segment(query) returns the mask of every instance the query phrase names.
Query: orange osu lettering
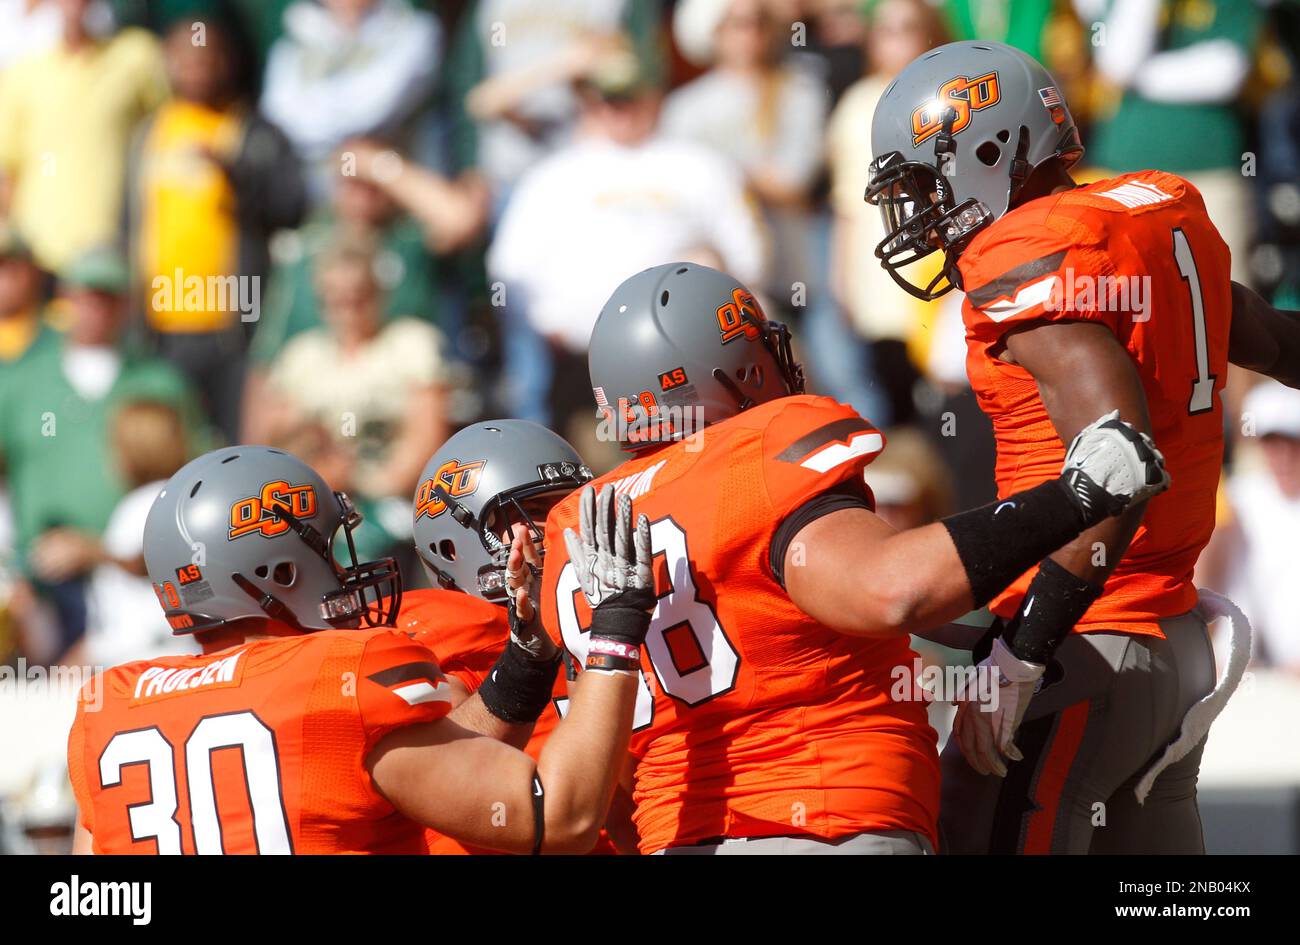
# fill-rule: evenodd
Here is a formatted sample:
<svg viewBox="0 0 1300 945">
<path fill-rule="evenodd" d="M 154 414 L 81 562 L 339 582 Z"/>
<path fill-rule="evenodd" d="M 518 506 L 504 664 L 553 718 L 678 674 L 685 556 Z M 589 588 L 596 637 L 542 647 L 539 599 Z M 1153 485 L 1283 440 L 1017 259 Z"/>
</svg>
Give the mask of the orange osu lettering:
<svg viewBox="0 0 1300 945">
<path fill-rule="evenodd" d="M 759 331 L 758 323 L 764 320 L 763 312 L 752 294 L 740 287 L 733 289 L 732 300 L 717 308 L 717 317 L 723 345 L 743 335 L 749 340 L 757 338 Z"/>
<path fill-rule="evenodd" d="M 951 128 L 954 135 L 969 126 L 972 113 L 994 105 L 1001 99 L 997 71 L 993 71 L 974 78 L 958 76 L 944 83 L 938 90 L 936 97 L 918 106 L 912 113 L 912 134 L 914 146 L 918 146 L 941 130 L 948 109 L 952 108 L 957 113 Z"/>
<path fill-rule="evenodd" d="M 228 539 L 232 541 L 254 532 L 259 532 L 265 537 L 273 537 L 287 531 L 289 527 L 287 520 L 274 514 L 277 509 L 285 511 L 297 518 L 309 518 L 315 515 L 317 506 L 315 492 L 311 485 L 293 485 L 283 480 L 264 483 L 258 495 L 239 500 L 231 506 Z"/>
<path fill-rule="evenodd" d="M 463 464 L 453 458 L 441 465 L 433 477 L 422 481 L 417 490 L 415 502 L 415 517 L 427 516 L 433 518 L 443 513 L 447 508 L 447 504 L 435 491 L 436 486 L 441 485 L 448 495 L 455 499 L 475 493 L 479 486 L 486 461 L 477 461 Z"/>
</svg>

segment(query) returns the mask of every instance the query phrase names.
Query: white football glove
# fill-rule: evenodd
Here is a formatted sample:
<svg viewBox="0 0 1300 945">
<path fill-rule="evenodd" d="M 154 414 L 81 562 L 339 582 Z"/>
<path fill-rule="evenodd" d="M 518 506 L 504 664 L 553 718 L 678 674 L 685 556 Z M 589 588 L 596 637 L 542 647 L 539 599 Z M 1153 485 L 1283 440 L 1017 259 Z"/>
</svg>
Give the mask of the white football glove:
<svg viewBox="0 0 1300 945">
<path fill-rule="evenodd" d="M 610 596 L 629 590 L 653 590 L 654 584 L 649 520 L 640 514 L 633 529 L 631 498 L 625 494 L 618 496 L 616 515 L 614 487 L 606 483 L 598 498 L 591 485 L 584 487 L 580 500 L 580 535 L 566 528 L 564 538 L 570 559 L 573 563 L 581 588 L 593 608 Z"/>
<path fill-rule="evenodd" d="M 1117 515 L 1131 505 L 1159 494 L 1169 488 L 1170 478 L 1165 468 L 1163 456 L 1150 438 L 1119 417 L 1119 411 L 1114 409 L 1080 431 L 1068 448 L 1061 475 L 1086 517 L 1095 523 L 1109 516 Z"/>
<path fill-rule="evenodd" d="M 952 734 L 968 764 L 979 773 L 1005 777 L 1007 770 L 1006 760 L 1019 761 L 1024 757 L 1014 743 L 1016 732 L 1045 669 L 1044 665 L 1020 660 L 1012 654 L 1001 638 L 996 638 L 988 657 L 979 664 L 976 685 L 965 690 L 959 698 Z"/>
</svg>

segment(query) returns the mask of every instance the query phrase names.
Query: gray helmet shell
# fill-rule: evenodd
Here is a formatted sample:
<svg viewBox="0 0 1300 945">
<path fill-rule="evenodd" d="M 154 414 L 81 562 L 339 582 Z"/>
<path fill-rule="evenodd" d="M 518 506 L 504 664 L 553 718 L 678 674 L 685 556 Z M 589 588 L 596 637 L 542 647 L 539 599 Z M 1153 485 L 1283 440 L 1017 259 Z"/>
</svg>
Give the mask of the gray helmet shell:
<svg viewBox="0 0 1300 945">
<path fill-rule="evenodd" d="M 461 590 L 492 602 L 504 603 L 507 598 L 503 576 L 508 550 L 497 535 L 504 517 L 528 525 L 540 550 L 544 532 L 522 507 L 523 500 L 554 494 L 556 501 L 595 477 L 574 448 L 561 436 L 538 424 L 514 418 L 474 423 L 450 437 L 425 466 L 413 502 L 413 532 L 417 553 L 432 581 L 445 588 Z"/>
<path fill-rule="evenodd" d="M 609 435 L 629 451 L 688 436 L 702 428 L 726 420 L 751 406 L 803 391 L 803 375 L 791 352 L 789 332 L 784 325 L 767 319 L 754 295 L 734 277 L 714 269 L 680 261 L 645 270 L 623 281 L 603 307 L 592 333 L 588 355 L 590 375 L 601 424 L 609 427 Z"/>
<path fill-rule="evenodd" d="M 1078 132 L 1057 82 L 1041 64 L 1018 49 L 1001 43 L 977 40 L 951 43 L 926 52 L 908 65 L 885 91 L 877 105 L 871 129 L 873 155 L 867 192 L 867 201 L 880 205 L 887 236 L 875 250 L 883 265 L 906 290 L 923 298 L 939 297 L 953 285 L 934 291 L 943 275 L 956 282 L 955 257 L 978 231 L 1005 214 L 1029 175 L 1053 158 L 1070 167 L 1084 154 Z M 947 252 L 949 267 L 925 289 L 901 279 L 898 271 L 940 247 Z"/>
<path fill-rule="evenodd" d="M 361 520 L 344 494 L 334 492 L 311 467 L 284 451 L 263 446 L 233 446 L 209 452 L 188 463 L 170 478 L 152 505 L 144 528 L 144 555 L 150 580 L 175 634 L 198 632 L 243 618 L 275 618 L 305 631 L 340 627 L 375 626 L 390 622 L 400 601 L 401 581 L 392 558 L 358 566 L 351 545 L 351 531 Z M 332 544 L 342 529 L 353 561 L 346 568 L 335 563 Z"/>
</svg>

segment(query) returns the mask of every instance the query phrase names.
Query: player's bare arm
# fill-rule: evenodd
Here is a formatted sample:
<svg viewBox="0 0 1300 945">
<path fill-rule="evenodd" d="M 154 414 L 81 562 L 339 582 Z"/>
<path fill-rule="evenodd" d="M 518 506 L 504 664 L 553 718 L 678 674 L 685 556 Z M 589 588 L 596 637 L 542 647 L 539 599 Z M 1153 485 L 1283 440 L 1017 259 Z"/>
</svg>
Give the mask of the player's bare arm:
<svg viewBox="0 0 1300 945">
<path fill-rule="evenodd" d="M 634 676 L 585 674 L 582 683 L 573 687 L 571 711 L 547 742 L 535 766 L 528 754 L 465 728 L 449 717 L 433 724 L 405 727 L 383 739 L 369 757 L 369 769 L 378 788 L 403 815 L 463 842 L 511 853 L 533 853 L 537 834 L 534 807 L 535 776 L 545 794 L 541 853 L 584 853 L 594 845 L 611 796 L 619 765 L 614 760 L 627 751 L 636 686 Z"/>
<path fill-rule="evenodd" d="M 983 705 L 978 699 L 963 703 L 954 730 L 960 747 L 971 766 L 980 773 L 1006 775 L 1006 761 L 1021 758 L 1013 738 L 1038 680 L 1052 654 L 1090 605 L 1101 595 L 1107 577 L 1119 563 L 1142 521 L 1146 503 L 1137 501 L 1119 515 L 1100 522 L 1042 561 L 1025 597 L 1021 613 L 1001 626 L 985 664 L 996 667 L 1006 681 L 996 705 Z M 1112 410 L 1143 433 L 1151 433 L 1145 393 L 1132 358 L 1106 325 L 1082 321 L 1034 322 L 1007 335 L 1002 359 L 1021 365 L 1034 377 L 1045 408 L 1062 442 L 1069 442 L 1099 408 Z"/>
<path fill-rule="evenodd" d="M 1143 434 L 1107 414 L 1079 432 L 1060 478 L 978 509 L 954 515 L 941 522 L 899 533 L 865 507 L 834 510 L 804 526 L 786 548 L 783 577 L 789 597 L 806 613 L 842 633 L 866 636 L 895 636 L 943 624 L 987 602 L 1040 559 L 1098 523 L 1168 487 L 1162 458 Z"/>
<path fill-rule="evenodd" d="M 654 605 L 649 524 L 643 515 L 633 529 L 630 499 L 625 496 L 615 505 L 612 488 L 607 487 L 598 504 L 593 491 L 586 497 L 580 535 L 567 534 L 585 593 L 597 601 L 593 609 L 592 647 L 582 679 L 573 685 L 570 712 L 544 745 L 536 766 L 524 753 L 467 729 L 452 716 L 431 724 L 407 727 L 385 737 L 370 755 L 367 765 L 378 788 L 404 815 L 463 842 L 510 852 L 584 852 L 594 845 L 621 774 L 631 732 L 640 650 Z M 502 672 L 496 671 L 475 695 L 498 719 L 524 701 L 505 689 Z"/>
<path fill-rule="evenodd" d="M 1251 289 L 1234 282 L 1231 286 L 1232 298 L 1232 315 L 1229 339 L 1229 360 L 1234 364 L 1271 377 L 1293 388 L 1300 388 L 1300 312 L 1276 309 Z"/>
<path fill-rule="evenodd" d="M 1007 335 L 1005 360 L 1020 364 L 1034 377 L 1044 405 L 1063 443 L 1069 443 L 1095 416 L 1097 411 L 1118 410 L 1120 418 L 1150 436 L 1151 430 L 1145 395 L 1132 358 L 1106 326 L 1089 322 L 1048 322 Z M 1100 588 L 1108 575 L 1118 563 L 1141 522 L 1145 503 L 1136 503 L 1119 516 L 1105 520 L 1050 556 L 1073 574 Z M 1097 553 L 1099 543 L 1105 554 Z"/>
</svg>

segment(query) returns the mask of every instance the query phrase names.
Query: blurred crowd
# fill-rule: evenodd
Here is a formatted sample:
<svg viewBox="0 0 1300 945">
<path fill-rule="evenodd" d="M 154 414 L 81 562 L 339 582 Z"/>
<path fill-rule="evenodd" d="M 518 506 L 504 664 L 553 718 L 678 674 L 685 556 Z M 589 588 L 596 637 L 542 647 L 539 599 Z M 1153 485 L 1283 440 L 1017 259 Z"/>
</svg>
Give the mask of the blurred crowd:
<svg viewBox="0 0 1300 945">
<path fill-rule="evenodd" d="M 0 0 L 0 665 L 104 665 L 190 646 L 171 636 L 144 572 L 140 532 L 153 496 L 185 459 L 223 442 L 265 442 L 291 450 L 352 496 L 366 516 L 359 554 L 409 554 L 409 500 L 423 462 L 459 426 L 492 415 L 543 421 L 570 438 L 599 473 L 619 459 L 595 434 L 585 344 L 602 302 L 627 274 L 681 258 L 726 269 L 758 292 L 770 317 L 791 323 L 812 390 L 846 401 L 889 432 L 890 448 L 868 471 L 883 514 L 905 528 L 994 497 L 991 432 L 966 383 L 958 297 L 924 304 L 898 290 L 872 256 L 883 233 L 876 210 L 863 202 L 873 107 L 893 76 L 915 56 L 950 39 L 987 38 L 1019 46 L 1054 71 L 1084 131 L 1086 180 L 1154 166 L 1192 179 L 1233 252 L 1234 276 L 1285 307 L 1300 308 L 1300 9 L 1295 0 L 189 0 Z M 1294 589 L 1300 529 L 1300 394 L 1233 376 L 1224 410 L 1230 439 L 1218 531 L 1197 580 L 1237 597 L 1259 631 L 1256 659 L 1300 675 L 1300 608 Z M 56 780 L 37 771 L 32 789 L 54 798 Z"/>
</svg>

